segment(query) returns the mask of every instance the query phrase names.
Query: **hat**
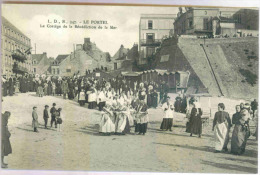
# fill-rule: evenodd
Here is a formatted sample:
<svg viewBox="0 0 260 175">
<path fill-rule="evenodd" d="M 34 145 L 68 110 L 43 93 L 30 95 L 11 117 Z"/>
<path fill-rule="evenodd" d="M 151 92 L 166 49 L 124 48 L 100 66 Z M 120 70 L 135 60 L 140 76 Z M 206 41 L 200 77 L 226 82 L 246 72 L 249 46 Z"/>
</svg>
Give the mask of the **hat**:
<svg viewBox="0 0 260 175">
<path fill-rule="evenodd" d="M 45 105 L 45 107 L 50 107 L 47 105 Z"/>
<path fill-rule="evenodd" d="M 53 103 L 53 106 L 56 106 L 56 103 Z"/>
<path fill-rule="evenodd" d="M 248 103 L 247 102 L 244 106 L 245 109 L 250 109 L 250 104 Z"/>
<path fill-rule="evenodd" d="M 34 106 L 33 109 L 37 108 L 38 107 Z"/>
</svg>

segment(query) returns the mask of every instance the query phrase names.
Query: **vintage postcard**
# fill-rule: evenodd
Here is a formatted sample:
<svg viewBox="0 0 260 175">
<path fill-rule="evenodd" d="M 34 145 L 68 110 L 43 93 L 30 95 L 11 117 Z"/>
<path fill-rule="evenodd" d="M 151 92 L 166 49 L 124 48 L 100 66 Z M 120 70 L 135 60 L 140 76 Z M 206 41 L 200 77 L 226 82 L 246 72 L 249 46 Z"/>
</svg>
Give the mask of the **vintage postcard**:
<svg viewBox="0 0 260 175">
<path fill-rule="evenodd" d="M 168 6 L 164 5 L 102 4 L 19 3 L 1 3 L 1 95 L 2 101 L 1 132 L 1 171 L 23 170 L 95 171 L 112 172 L 216 173 L 256 174 L 258 170 L 258 122 L 259 9 L 254 7 Z"/>
</svg>

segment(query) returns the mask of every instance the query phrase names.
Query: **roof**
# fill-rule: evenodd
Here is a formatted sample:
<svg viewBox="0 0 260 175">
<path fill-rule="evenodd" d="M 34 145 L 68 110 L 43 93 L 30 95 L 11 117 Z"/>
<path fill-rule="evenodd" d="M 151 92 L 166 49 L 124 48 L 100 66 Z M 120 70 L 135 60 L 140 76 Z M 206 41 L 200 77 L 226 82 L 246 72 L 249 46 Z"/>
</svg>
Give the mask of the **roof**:
<svg viewBox="0 0 260 175">
<path fill-rule="evenodd" d="M 64 54 L 62 55 L 58 55 L 55 60 L 56 61 L 60 63 L 61 62 L 67 57 L 70 55 L 68 54 Z"/>
<path fill-rule="evenodd" d="M 129 50 L 129 49 L 123 47 L 125 46 L 121 45 L 117 52 L 115 54 L 112 58 L 115 59 L 120 59 L 120 58 L 125 56 Z"/>
<path fill-rule="evenodd" d="M 2 15 L 1 21 L 2 19 L 2 25 L 9 28 L 18 33 L 23 35 L 28 38 L 27 36 L 16 27 L 4 17 Z"/>
<path fill-rule="evenodd" d="M 134 77 L 135 76 L 136 77 L 140 75 L 141 74 L 143 73 L 141 72 L 121 72 L 122 76 L 130 76 Z"/>
<path fill-rule="evenodd" d="M 40 62 L 44 56 L 47 56 L 44 54 L 31 54 L 32 56 L 32 60 L 37 60 L 35 61 Z"/>
</svg>

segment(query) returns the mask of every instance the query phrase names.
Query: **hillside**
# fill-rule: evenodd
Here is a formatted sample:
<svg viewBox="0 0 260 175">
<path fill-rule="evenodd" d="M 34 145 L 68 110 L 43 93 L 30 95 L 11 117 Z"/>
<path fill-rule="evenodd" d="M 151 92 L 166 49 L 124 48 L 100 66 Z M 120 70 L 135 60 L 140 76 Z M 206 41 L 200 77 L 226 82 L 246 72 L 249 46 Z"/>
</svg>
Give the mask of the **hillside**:
<svg viewBox="0 0 260 175">
<path fill-rule="evenodd" d="M 178 40 L 175 38 L 169 39 L 163 43 L 159 49 L 155 60 L 156 68 L 163 69 L 167 69 L 177 71 L 179 70 L 184 71 L 190 70 L 191 74 L 188 86 L 193 86 L 197 88 L 204 89 L 214 96 L 224 96 L 230 98 L 238 98 L 247 99 L 256 98 L 258 95 L 258 53 L 258 38 L 250 37 L 248 38 L 208 39 L 205 40 L 201 39 L 179 38 Z M 164 62 L 161 61 L 161 56 L 165 55 L 169 54 L 169 60 Z"/>
</svg>

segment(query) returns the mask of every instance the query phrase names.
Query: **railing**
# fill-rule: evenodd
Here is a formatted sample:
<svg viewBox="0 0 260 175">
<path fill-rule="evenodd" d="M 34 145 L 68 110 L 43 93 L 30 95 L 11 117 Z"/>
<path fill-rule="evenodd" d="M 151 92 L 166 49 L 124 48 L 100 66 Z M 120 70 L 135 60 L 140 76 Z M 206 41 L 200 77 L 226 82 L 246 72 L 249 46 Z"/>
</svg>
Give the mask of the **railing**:
<svg viewBox="0 0 260 175">
<path fill-rule="evenodd" d="M 14 63 L 13 68 L 13 72 L 16 73 L 24 73 L 28 72 L 28 69 L 24 67 L 20 66 L 16 63 Z"/>
<path fill-rule="evenodd" d="M 143 45 L 160 45 L 162 41 L 161 39 L 155 39 L 151 40 L 153 39 L 149 40 L 143 39 L 141 41 L 140 39 L 140 44 Z"/>
<path fill-rule="evenodd" d="M 24 54 L 20 51 L 16 51 L 12 54 L 12 58 L 16 60 L 21 62 L 25 62 L 27 59 L 25 55 L 26 54 Z"/>
</svg>

